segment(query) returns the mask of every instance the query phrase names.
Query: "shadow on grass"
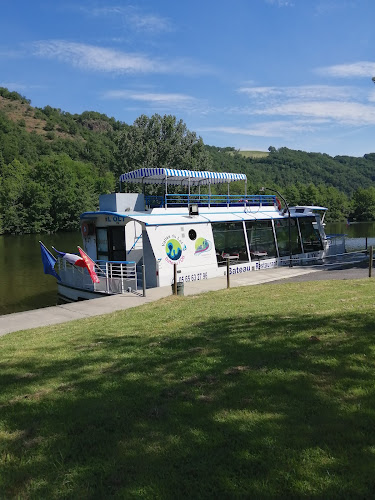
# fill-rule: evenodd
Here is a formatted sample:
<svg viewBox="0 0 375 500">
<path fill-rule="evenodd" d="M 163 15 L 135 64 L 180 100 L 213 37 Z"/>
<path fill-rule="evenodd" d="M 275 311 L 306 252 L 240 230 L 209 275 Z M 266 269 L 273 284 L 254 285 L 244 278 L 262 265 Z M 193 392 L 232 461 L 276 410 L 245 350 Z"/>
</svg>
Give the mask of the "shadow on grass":
<svg viewBox="0 0 375 500">
<path fill-rule="evenodd" d="M 156 498 L 219 498 L 242 497 L 265 498 L 316 498 L 371 497 L 374 491 L 375 441 L 374 427 L 375 399 L 372 336 L 365 333 L 375 331 L 374 319 L 364 314 L 348 312 L 338 317 L 327 314 L 306 319 L 300 316 L 253 315 L 196 321 L 175 332 L 166 325 L 163 333 L 151 336 L 127 333 L 129 327 L 97 330 L 92 325 L 89 343 L 72 342 L 69 355 L 59 355 L 59 348 L 33 348 L 33 356 L 22 362 L 14 361 L 8 373 L 1 376 L 1 389 L 14 395 L 0 407 L 3 440 L 0 488 L 6 497 L 57 498 L 151 497 Z"/>
</svg>

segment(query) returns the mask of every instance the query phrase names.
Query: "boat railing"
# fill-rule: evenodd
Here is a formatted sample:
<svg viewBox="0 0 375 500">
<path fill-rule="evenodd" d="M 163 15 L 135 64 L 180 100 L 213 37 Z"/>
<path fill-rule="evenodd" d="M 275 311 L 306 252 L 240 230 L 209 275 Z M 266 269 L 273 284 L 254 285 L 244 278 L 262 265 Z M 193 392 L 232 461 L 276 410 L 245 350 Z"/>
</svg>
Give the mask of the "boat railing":
<svg viewBox="0 0 375 500">
<path fill-rule="evenodd" d="M 327 256 L 331 255 L 335 255 L 345 253 L 346 250 L 345 245 L 345 234 L 328 234 L 325 239 L 326 245 L 326 254 Z"/>
<path fill-rule="evenodd" d="M 272 195 L 226 195 L 213 194 L 167 194 L 164 196 L 145 196 L 145 204 L 147 208 L 187 207 L 194 204 L 199 206 L 212 207 L 227 207 L 238 206 L 249 207 L 254 206 L 258 207 L 267 206 L 277 206 L 276 196 Z"/>
<path fill-rule="evenodd" d="M 109 294 L 120 294 L 125 292 L 137 290 L 137 280 L 136 263 L 133 261 L 96 261 L 96 266 L 95 271 L 99 279 L 99 283 L 93 283 L 87 269 L 75 266 L 70 264 L 63 258 L 58 258 L 58 272 L 62 280 L 63 284 L 73 287 L 87 290 Z"/>
</svg>

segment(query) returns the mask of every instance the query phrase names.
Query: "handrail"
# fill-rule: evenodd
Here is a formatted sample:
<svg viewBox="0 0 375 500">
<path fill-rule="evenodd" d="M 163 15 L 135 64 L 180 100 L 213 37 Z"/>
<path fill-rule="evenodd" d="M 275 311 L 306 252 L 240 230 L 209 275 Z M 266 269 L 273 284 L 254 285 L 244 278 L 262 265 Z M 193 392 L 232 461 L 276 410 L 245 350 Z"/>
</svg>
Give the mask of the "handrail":
<svg viewBox="0 0 375 500">
<path fill-rule="evenodd" d="M 145 196 L 145 205 L 151 208 L 171 206 L 188 206 L 191 204 L 198 204 L 198 206 L 270 206 L 277 205 L 276 195 L 242 195 L 192 194 L 167 194 L 164 196 Z"/>
<path fill-rule="evenodd" d="M 101 262 L 108 263 L 113 264 L 111 263 L 120 264 L 135 264 L 135 261 L 115 261 L 99 260 L 94 261 L 97 263 Z"/>
<path fill-rule="evenodd" d="M 111 261 L 99 260 L 95 261 L 97 274 L 99 278 L 99 283 L 93 283 L 87 269 L 83 268 L 79 268 L 69 263 L 64 259 L 58 257 L 58 271 L 63 284 L 74 287 L 97 292 L 101 292 L 105 294 L 120 294 L 130 290 L 137 290 L 137 274 L 135 261 Z"/>
<path fill-rule="evenodd" d="M 133 249 L 139 240 L 142 236 L 142 232 L 135 241 L 133 245 L 129 251 L 127 252 L 128 256 Z"/>
</svg>

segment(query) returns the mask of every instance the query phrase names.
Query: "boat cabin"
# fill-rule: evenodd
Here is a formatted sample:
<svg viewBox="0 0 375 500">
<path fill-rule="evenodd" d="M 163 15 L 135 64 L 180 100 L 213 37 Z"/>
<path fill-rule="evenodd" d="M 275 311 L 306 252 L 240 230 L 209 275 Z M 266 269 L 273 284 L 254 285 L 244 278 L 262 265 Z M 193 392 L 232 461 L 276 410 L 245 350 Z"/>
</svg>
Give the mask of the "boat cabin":
<svg viewBox="0 0 375 500">
<path fill-rule="evenodd" d="M 169 286 L 173 280 L 175 263 L 177 265 L 178 281 L 186 282 L 224 275 L 228 259 L 231 273 L 240 273 L 282 265 L 288 265 L 292 258 L 294 263 L 302 263 L 322 258 L 325 251 L 325 236 L 321 216 L 327 209 L 323 207 L 284 207 L 276 195 L 248 195 L 246 174 L 222 173 L 155 168 L 148 168 L 126 173 L 120 176 L 121 190 L 135 184 L 142 186 L 142 193 L 124 192 L 101 195 L 99 211 L 82 213 L 81 222 L 84 248 L 88 255 L 102 266 L 119 264 L 134 265 L 137 278 L 135 288 L 142 285 L 142 266 L 144 266 L 147 287 Z M 242 194 L 230 194 L 230 184 L 241 181 L 244 187 Z M 164 189 L 161 195 L 147 194 L 148 184 Z M 212 187 L 218 184 L 227 185 L 225 194 L 212 193 Z"/>
</svg>

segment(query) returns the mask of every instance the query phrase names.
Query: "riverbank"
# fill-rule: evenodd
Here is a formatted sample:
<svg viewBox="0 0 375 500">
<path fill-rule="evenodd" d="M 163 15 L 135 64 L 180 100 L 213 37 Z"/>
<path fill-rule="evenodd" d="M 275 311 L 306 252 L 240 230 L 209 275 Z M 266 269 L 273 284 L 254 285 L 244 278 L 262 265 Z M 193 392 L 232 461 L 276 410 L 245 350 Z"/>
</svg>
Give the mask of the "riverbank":
<svg viewBox="0 0 375 500">
<path fill-rule="evenodd" d="M 39 240 L 43 241 L 48 248 L 54 247 L 62 251 L 77 252 L 77 246 L 82 244 L 81 232 L 61 233 L 54 234 L 32 234 L 13 236 L 0 236 L 0 316 L 51 306 L 55 306 L 58 302 L 56 282 L 52 276 L 43 274 L 43 267 L 41 259 Z M 375 235 L 375 223 L 361 223 L 348 225 L 339 223 L 328 223 L 325 228 L 327 233 L 347 233 L 346 243 L 351 250 L 364 250 L 367 236 L 369 245 L 372 241 L 370 237 Z"/>
<path fill-rule="evenodd" d="M 62 323 L 99 315 L 111 313 L 115 311 L 133 308 L 149 302 L 153 302 L 171 295 L 171 287 L 162 287 L 147 290 L 146 297 L 140 295 L 130 294 L 118 295 L 74 303 L 0 316 L 0 336 L 11 332 Z M 369 276 L 366 262 L 347 265 L 324 266 L 280 267 L 230 276 L 230 287 L 258 285 L 278 281 L 284 282 L 301 280 L 305 281 L 320 277 L 324 279 L 354 279 Z M 184 284 L 184 295 L 194 295 L 222 289 L 227 287 L 226 276 L 212 279 L 197 281 Z"/>
</svg>

